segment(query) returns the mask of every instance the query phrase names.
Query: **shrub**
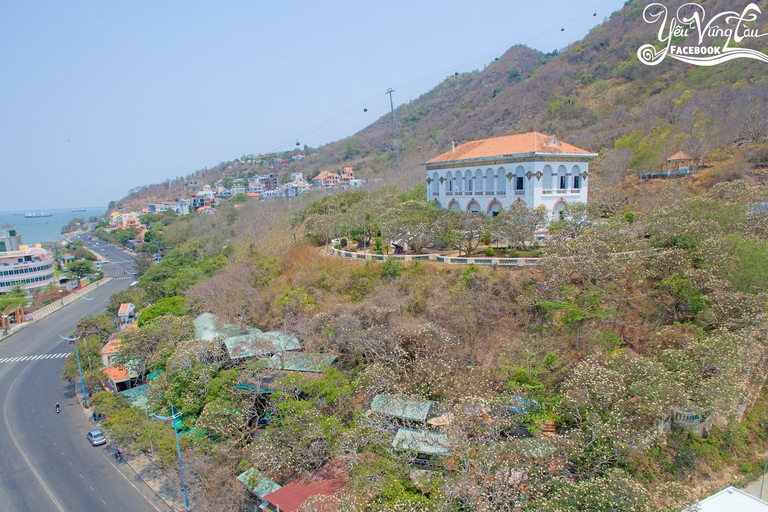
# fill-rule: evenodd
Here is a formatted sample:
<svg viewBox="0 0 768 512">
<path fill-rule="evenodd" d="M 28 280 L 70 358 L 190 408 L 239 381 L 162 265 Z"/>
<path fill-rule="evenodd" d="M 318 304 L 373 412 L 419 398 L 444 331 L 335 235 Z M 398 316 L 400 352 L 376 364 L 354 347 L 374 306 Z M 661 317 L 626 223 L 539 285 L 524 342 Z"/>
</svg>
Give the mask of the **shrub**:
<svg viewBox="0 0 768 512">
<path fill-rule="evenodd" d="M 382 278 L 393 279 L 401 275 L 404 271 L 404 266 L 402 262 L 394 258 L 391 257 L 382 263 L 381 268 L 381 274 Z"/>
<path fill-rule="evenodd" d="M 490 247 L 487 247 L 484 252 L 486 256 L 491 257 L 495 256 L 495 252 L 494 248 Z"/>
</svg>

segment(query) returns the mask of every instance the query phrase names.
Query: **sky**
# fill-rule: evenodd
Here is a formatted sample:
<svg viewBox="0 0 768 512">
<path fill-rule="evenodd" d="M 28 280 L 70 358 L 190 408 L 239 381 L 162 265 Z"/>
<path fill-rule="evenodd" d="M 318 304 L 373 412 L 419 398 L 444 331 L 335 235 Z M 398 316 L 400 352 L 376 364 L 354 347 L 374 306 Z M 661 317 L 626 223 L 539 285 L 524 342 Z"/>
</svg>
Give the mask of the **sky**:
<svg viewBox="0 0 768 512">
<path fill-rule="evenodd" d="M 102 205 L 125 196 L 131 187 L 163 181 L 245 155 L 294 149 L 296 142 L 314 147 L 351 135 L 390 111 L 386 89 L 392 87 L 395 106 L 418 97 L 455 71 L 480 69 L 515 44 L 524 44 L 545 52 L 564 48 L 623 5 L 623 0 L 597 0 L 578 3 L 566 0 L 523 1 L 395 0 L 384 2 L 349 0 L 264 2 L 256 0 L 186 1 L 53 1 L 11 0 L 0 2 L 0 211 Z"/>
</svg>

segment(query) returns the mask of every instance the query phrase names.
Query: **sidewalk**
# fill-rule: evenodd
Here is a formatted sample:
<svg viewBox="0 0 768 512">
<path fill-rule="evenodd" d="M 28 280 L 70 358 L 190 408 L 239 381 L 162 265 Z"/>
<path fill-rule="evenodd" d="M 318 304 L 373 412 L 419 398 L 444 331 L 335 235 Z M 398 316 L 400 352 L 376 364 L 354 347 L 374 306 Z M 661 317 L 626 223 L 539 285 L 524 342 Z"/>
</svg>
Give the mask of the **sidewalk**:
<svg viewBox="0 0 768 512">
<path fill-rule="evenodd" d="M 104 277 L 101 280 L 91 284 L 43 308 L 28 315 L 30 317 L 34 320 L 39 320 L 60 309 L 70 303 L 89 293 L 103 284 L 105 284 L 113 279 L 112 277 Z"/>
<path fill-rule="evenodd" d="M 131 455 L 124 454 L 123 463 L 117 466 L 121 472 L 125 472 L 126 465 L 131 472 L 137 476 L 169 507 L 176 512 L 185 512 L 185 502 L 180 481 L 169 476 L 170 471 L 161 469 L 151 458 L 140 452 L 131 452 Z M 82 394 L 80 388 L 75 384 L 75 393 L 82 412 L 90 422 L 99 427 L 101 426 L 92 420 L 92 411 L 82 407 Z"/>
</svg>

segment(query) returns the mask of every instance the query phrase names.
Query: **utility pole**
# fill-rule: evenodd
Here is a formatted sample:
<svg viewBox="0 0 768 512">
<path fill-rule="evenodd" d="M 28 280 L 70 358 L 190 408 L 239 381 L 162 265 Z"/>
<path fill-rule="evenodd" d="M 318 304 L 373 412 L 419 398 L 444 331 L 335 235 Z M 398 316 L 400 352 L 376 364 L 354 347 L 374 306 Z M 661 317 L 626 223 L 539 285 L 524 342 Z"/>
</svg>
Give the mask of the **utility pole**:
<svg viewBox="0 0 768 512">
<path fill-rule="evenodd" d="M 385 94 L 388 94 L 390 98 L 391 112 L 391 119 L 392 141 L 393 149 L 396 153 L 395 164 L 395 171 L 402 171 L 401 152 L 401 142 L 399 137 L 399 133 L 395 116 L 393 100 L 392 94 L 395 89 L 389 88 Z"/>
<path fill-rule="evenodd" d="M 62 339 L 66 340 L 70 344 L 74 344 L 76 353 L 76 355 L 81 382 L 82 389 L 83 395 L 83 404 L 84 408 L 88 408 L 87 400 L 87 396 L 84 384 L 78 349 L 77 345 L 77 341 L 82 337 L 73 338 L 69 338 L 59 335 Z"/>
<path fill-rule="evenodd" d="M 190 511 L 190 506 L 186 487 L 184 479 L 183 467 L 178 436 L 178 431 L 176 425 L 176 421 L 182 416 L 182 412 L 175 412 L 174 409 L 173 404 L 171 404 L 171 416 L 162 416 L 152 413 L 156 418 L 163 420 L 170 420 L 175 434 L 176 443 L 179 462 L 182 487 L 185 499 L 185 507 L 187 511 Z"/>
</svg>

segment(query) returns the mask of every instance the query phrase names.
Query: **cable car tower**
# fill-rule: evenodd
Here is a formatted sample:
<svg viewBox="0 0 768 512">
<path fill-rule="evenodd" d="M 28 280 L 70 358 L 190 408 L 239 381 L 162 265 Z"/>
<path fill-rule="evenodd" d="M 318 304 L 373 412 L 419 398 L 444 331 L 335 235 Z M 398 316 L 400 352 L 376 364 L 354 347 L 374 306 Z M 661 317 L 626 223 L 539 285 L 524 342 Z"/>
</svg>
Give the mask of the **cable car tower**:
<svg viewBox="0 0 768 512">
<path fill-rule="evenodd" d="M 391 111 L 392 149 L 395 153 L 395 161 L 394 163 L 396 172 L 402 171 L 401 143 L 395 115 L 393 100 L 392 95 L 395 89 L 389 88 L 385 94 L 388 94 L 390 98 Z"/>
</svg>

